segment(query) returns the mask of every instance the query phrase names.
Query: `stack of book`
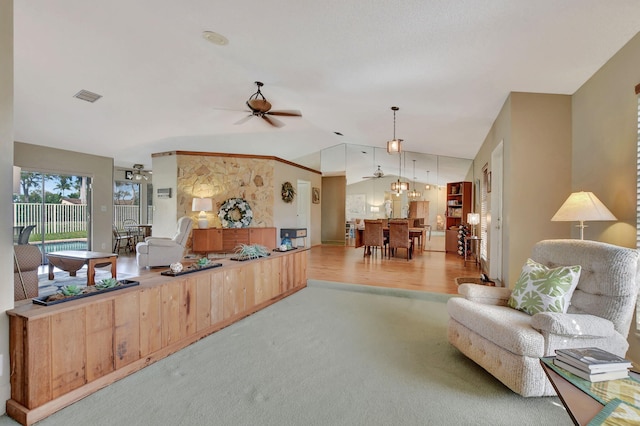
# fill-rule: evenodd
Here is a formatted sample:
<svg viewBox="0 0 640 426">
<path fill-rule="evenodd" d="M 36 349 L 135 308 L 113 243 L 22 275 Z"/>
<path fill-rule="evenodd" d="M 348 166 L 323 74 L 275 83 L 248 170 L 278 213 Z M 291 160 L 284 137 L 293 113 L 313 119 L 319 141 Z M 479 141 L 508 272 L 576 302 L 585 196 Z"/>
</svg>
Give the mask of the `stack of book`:
<svg viewBox="0 0 640 426">
<path fill-rule="evenodd" d="M 626 378 L 632 365 L 630 361 L 604 350 L 594 347 L 586 348 L 560 349 L 556 350 L 556 356 L 553 361 L 555 365 L 579 377 L 592 382 L 596 382 Z"/>
</svg>

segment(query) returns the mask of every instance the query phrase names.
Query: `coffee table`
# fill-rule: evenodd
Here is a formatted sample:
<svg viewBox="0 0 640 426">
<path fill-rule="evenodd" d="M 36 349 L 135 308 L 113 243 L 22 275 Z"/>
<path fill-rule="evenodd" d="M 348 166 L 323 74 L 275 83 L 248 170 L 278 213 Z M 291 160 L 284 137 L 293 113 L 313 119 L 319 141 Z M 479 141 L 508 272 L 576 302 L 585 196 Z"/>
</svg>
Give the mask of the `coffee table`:
<svg viewBox="0 0 640 426">
<path fill-rule="evenodd" d="M 574 385 L 540 360 L 543 369 L 558 395 L 575 425 L 587 425 L 604 407 L 604 405 Z M 640 374 L 634 371 L 630 371 L 629 375 L 640 379 Z"/>
<path fill-rule="evenodd" d="M 48 276 L 49 280 L 54 280 L 53 268 L 56 267 L 64 271 L 69 272 L 69 276 L 76 276 L 77 271 L 87 264 L 87 285 L 95 285 L 95 267 L 105 266 L 110 264 L 112 277 L 116 279 L 116 260 L 118 255 L 114 253 L 108 253 L 89 251 L 59 251 L 46 254 L 49 262 Z"/>
</svg>

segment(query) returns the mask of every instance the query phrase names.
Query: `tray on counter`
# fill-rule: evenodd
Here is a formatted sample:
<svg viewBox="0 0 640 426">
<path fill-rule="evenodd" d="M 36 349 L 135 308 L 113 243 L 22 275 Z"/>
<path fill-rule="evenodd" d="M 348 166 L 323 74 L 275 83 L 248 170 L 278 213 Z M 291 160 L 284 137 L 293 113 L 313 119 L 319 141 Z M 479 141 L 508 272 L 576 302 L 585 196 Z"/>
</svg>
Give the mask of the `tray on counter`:
<svg viewBox="0 0 640 426">
<path fill-rule="evenodd" d="M 51 295 L 34 298 L 32 300 L 33 304 L 48 306 L 61 303 L 67 302 L 78 299 L 97 295 L 139 285 L 139 281 L 134 281 L 124 279 L 126 280 L 119 280 L 120 284 L 114 287 L 102 289 L 97 290 L 72 296 L 68 296 L 63 298 L 50 301 L 47 300 Z M 92 285 L 87 287 L 93 287 Z"/>
<path fill-rule="evenodd" d="M 168 270 L 161 272 L 161 275 L 170 276 L 178 276 L 214 268 L 221 267 L 223 263 L 210 263 L 204 266 L 192 265 L 185 267 L 181 272 L 175 272 Z"/>
</svg>

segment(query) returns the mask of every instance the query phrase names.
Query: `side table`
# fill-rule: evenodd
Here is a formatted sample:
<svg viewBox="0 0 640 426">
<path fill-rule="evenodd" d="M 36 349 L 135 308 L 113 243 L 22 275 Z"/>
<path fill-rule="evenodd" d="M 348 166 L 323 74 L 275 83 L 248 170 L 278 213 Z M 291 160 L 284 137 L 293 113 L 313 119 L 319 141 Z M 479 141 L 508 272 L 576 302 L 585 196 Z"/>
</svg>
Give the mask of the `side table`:
<svg viewBox="0 0 640 426">
<path fill-rule="evenodd" d="M 474 261 L 478 267 L 480 265 L 480 261 L 479 257 L 480 249 L 480 245 L 482 238 L 475 236 L 468 236 L 464 238 L 464 264 L 466 267 L 467 261 Z"/>
</svg>

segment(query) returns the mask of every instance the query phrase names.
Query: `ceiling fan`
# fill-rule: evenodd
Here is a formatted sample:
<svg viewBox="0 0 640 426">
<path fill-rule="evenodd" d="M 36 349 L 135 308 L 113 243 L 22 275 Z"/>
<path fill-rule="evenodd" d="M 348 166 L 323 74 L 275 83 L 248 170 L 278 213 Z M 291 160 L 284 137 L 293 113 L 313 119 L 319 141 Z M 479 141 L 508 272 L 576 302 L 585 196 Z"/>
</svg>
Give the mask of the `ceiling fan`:
<svg viewBox="0 0 640 426">
<path fill-rule="evenodd" d="M 254 82 L 258 88 L 256 92 L 250 96 L 246 103 L 250 110 L 250 114 L 234 124 L 241 124 L 255 116 L 259 117 L 263 119 L 272 126 L 277 127 L 283 127 L 285 124 L 271 116 L 278 116 L 301 117 L 302 115 L 300 111 L 296 110 L 287 110 L 271 111 L 272 106 L 266 99 L 262 93 L 261 88 L 264 84 L 259 81 Z"/>
<path fill-rule="evenodd" d="M 379 164 L 377 167 L 377 170 L 375 170 L 372 176 L 363 176 L 363 179 L 377 178 L 381 178 L 384 176 L 384 172 L 381 170 L 381 166 Z"/>
<path fill-rule="evenodd" d="M 148 180 L 149 178 L 148 174 L 152 174 L 152 171 L 148 170 L 144 170 L 144 165 L 142 164 L 134 164 L 133 167 L 134 170 L 129 173 L 127 173 L 127 179 L 132 180 L 140 181 L 144 179 L 144 180 Z"/>
</svg>

